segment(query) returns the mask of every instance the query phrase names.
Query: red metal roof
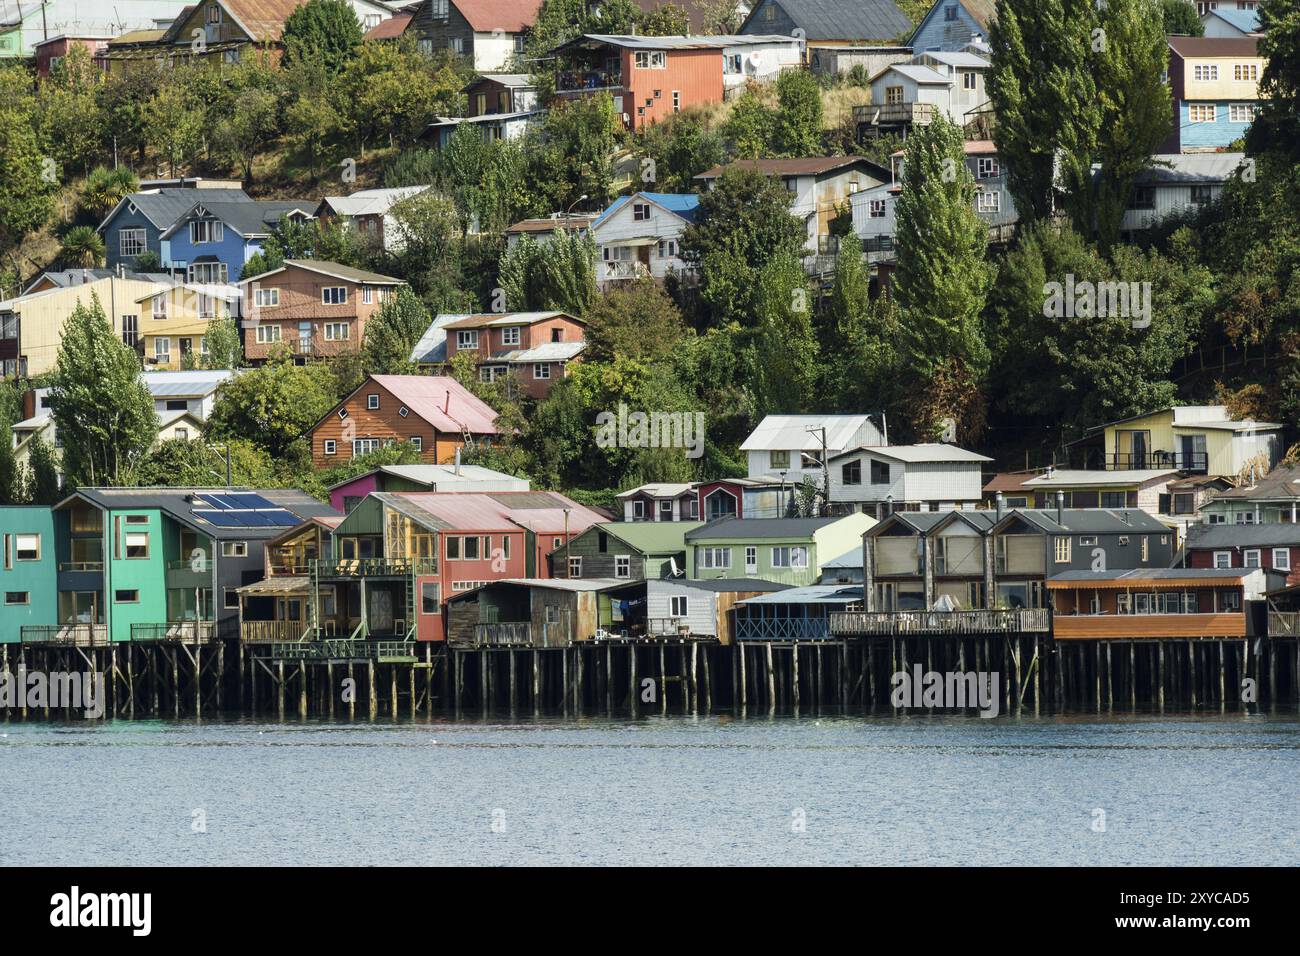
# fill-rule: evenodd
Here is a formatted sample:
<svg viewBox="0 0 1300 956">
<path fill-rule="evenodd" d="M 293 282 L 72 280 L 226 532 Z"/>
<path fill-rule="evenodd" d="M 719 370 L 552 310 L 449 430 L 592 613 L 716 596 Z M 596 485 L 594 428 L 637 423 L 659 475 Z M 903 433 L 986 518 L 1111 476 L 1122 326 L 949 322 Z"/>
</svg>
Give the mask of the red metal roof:
<svg viewBox="0 0 1300 956">
<path fill-rule="evenodd" d="M 517 33 L 534 24 L 541 5 L 542 0 L 460 0 L 454 5 L 475 31 L 489 33 L 498 29 L 508 33 Z"/>
<path fill-rule="evenodd" d="M 497 413 L 454 378 L 442 376 L 402 375 L 374 375 L 369 379 L 387 390 L 413 413 L 443 432 L 457 433 L 466 428 L 474 435 L 496 435 L 497 431 L 494 424 Z"/>
<path fill-rule="evenodd" d="M 365 34 L 365 39 L 376 40 L 395 39 L 404 33 L 413 18 L 413 13 L 400 13 L 380 23 Z"/>
</svg>

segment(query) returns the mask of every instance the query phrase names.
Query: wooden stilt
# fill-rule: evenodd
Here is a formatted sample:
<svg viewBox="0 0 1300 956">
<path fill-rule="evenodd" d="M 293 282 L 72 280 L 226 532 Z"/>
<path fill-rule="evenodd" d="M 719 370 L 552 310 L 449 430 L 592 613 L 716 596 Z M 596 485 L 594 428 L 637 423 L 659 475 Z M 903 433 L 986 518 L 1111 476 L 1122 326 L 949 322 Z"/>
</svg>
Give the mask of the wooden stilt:
<svg viewBox="0 0 1300 956">
<path fill-rule="evenodd" d="M 770 641 L 765 643 L 766 653 L 766 669 L 767 685 L 768 705 L 769 713 L 774 713 L 776 708 L 776 699 L 775 670 L 773 664 L 773 653 L 772 644 Z"/>
</svg>

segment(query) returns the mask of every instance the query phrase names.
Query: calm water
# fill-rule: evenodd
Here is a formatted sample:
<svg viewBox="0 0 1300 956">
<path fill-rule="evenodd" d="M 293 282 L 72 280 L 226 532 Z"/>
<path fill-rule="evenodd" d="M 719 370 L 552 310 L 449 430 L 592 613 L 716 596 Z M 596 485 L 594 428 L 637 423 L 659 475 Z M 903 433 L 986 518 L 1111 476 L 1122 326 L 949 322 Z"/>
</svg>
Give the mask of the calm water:
<svg viewBox="0 0 1300 956">
<path fill-rule="evenodd" d="M 729 718 L 390 724 L 122 722 L 101 726 L 0 724 L 0 863 L 9 864 L 684 864 L 1295 864 L 1300 861 L 1294 819 L 1300 796 L 1300 722 L 1279 717 L 1164 717 L 1115 719 Z M 1093 830 L 1097 809 L 1105 810 L 1104 833 Z M 207 832 L 193 832 L 199 810 Z"/>
</svg>

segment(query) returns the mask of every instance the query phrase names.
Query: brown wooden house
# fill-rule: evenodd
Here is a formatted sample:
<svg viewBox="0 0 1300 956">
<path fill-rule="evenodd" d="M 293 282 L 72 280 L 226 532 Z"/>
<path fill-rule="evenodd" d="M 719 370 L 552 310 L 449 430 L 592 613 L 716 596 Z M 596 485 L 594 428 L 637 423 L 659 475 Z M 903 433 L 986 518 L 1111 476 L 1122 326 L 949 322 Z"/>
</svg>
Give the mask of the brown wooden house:
<svg viewBox="0 0 1300 956">
<path fill-rule="evenodd" d="M 478 441 L 490 442 L 497 434 L 494 422 L 498 414 L 453 378 L 421 375 L 372 375 L 315 425 L 311 432 L 313 464 L 319 468 L 332 467 L 390 444 L 411 443 L 420 449 L 423 462 L 434 464 L 454 462 L 458 449 Z"/>
<path fill-rule="evenodd" d="M 448 324 L 446 328 L 448 362 L 461 352 L 476 353 L 480 379 L 489 382 L 513 372 L 523 393 L 536 398 L 545 397 L 553 383 L 566 375 L 568 362 L 577 361 L 585 346 L 583 321 L 561 312 L 521 312 L 472 315 Z"/>
<path fill-rule="evenodd" d="M 327 356 L 359 351 L 364 338 L 365 324 L 405 282 L 401 280 L 327 261 L 307 260 L 286 260 L 280 268 L 242 280 L 244 352 L 248 362 L 259 364 L 285 347 L 302 361 L 317 355 Z"/>
</svg>

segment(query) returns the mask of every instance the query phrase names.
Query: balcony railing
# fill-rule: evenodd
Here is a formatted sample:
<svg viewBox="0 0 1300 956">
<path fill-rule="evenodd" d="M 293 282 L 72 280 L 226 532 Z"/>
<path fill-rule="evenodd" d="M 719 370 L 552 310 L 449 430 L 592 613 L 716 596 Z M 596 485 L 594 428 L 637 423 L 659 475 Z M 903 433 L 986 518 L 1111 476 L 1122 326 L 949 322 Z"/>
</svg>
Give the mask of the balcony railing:
<svg viewBox="0 0 1300 956">
<path fill-rule="evenodd" d="M 71 646 L 108 646 L 109 642 L 107 625 L 101 624 L 77 623 L 77 624 L 43 625 L 24 625 L 21 629 L 20 636 L 22 643 Z"/>
<path fill-rule="evenodd" d="M 1132 453 L 1110 452 L 1105 455 L 1105 470 L 1129 470 L 1164 469 L 1185 471 L 1195 473 L 1206 473 L 1208 469 L 1208 452 L 1194 452 L 1188 453 L 1165 451 L 1152 451 L 1143 453 Z"/>
<path fill-rule="evenodd" d="M 281 621 L 245 621 L 240 623 L 240 640 L 248 643 L 269 642 L 296 642 L 305 638 L 310 626 L 303 621 Z"/>
<path fill-rule="evenodd" d="M 1300 612 L 1286 612 L 1270 610 L 1267 615 L 1268 625 L 1268 635 L 1275 638 L 1280 637 L 1295 637 L 1300 636 Z"/>
<path fill-rule="evenodd" d="M 684 618 L 669 618 L 663 619 L 649 618 L 647 622 L 647 635 L 654 637 L 673 637 L 682 636 L 690 632 L 690 626 Z"/>
<path fill-rule="evenodd" d="M 1047 609 L 1011 609 L 1003 610 L 916 611 L 878 612 L 844 612 L 831 614 L 831 630 L 838 635 L 876 635 L 1022 633 L 1045 632 L 1049 630 L 1049 613 Z"/>
<path fill-rule="evenodd" d="M 374 660 L 384 662 L 413 661 L 417 659 L 417 647 L 414 641 L 336 639 L 301 641 L 281 643 L 269 642 L 255 645 L 257 656 L 276 658 L 310 660 Z"/>
<path fill-rule="evenodd" d="M 479 646 L 492 645 L 525 645 L 530 647 L 533 643 L 531 622 L 510 622 L 480 623 L 475 626 L 475 644 Z"/>
<path fill-rule="evenodd" d="M 97 561 L 72 561 L 59 563 L 58 568 L 59 572 L 102 572 L 104 567 L 103 560 Z"/>
<path fill-rule="evenodd" d="M 309 565 L 305 564 L 299 565 L 272 565 L 269 570 L 271 577 L 288 577 L 305 576 L 309 574 L 311 569 Z"/>
<path fill-rule="evenodd" d="M 830 638 L 831 632 L 828 618 L 782 617 L 737 617 L 735 624 L 735 636 L 737 640 L 770 641 L 825 640 Z"/>
<path fill-rule="evenodd" d="M 206 643 L 215 639 L 216 623 L 209 621 L 184 621 L 180 622 L 136 623 L 131 625 L 131 641 L 148 642 Z"/>
<path fill-rule="evenodd" d="M 201 562 L 196 565 L 195 560 L 192 558 L 170 561 L 166 562 L 166 569 L 170 571 L 193 571 L 197 573 L 211 573 L 213 569 L 212 560 L 210 555 L 205 555 Z"/>
<path fill-rule="evenodd" d="M 903 102 L 866 105 L 853 107 L 853 118 L 855 123 L 869 125 L 884 125 L 911 124 L 926 125 L 933 121 L 935 108 L 933 104 L 916 102 Z"/>
<path fill-rule="evenodd" d="M 319 559 L 312 563 L 317 575 L 323 578 L 400 577 L 415 574 L 436 574 L 438 569 L 436 557 L 418 557 L 410 558 Z"/>
<path fill-rule="evenodd" d="M 622 87 L 621 71 L 601 70 L 583 70 L 561 71 L 556 77 L 556 93 L 564 93 L 590 91 Z"/>
</svg>

